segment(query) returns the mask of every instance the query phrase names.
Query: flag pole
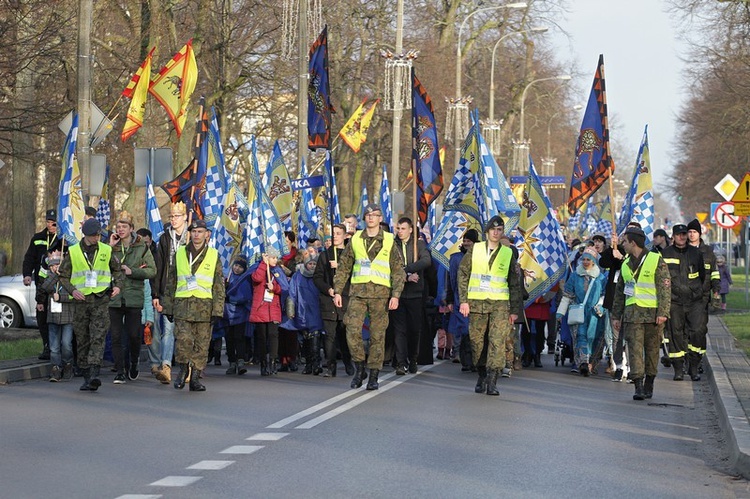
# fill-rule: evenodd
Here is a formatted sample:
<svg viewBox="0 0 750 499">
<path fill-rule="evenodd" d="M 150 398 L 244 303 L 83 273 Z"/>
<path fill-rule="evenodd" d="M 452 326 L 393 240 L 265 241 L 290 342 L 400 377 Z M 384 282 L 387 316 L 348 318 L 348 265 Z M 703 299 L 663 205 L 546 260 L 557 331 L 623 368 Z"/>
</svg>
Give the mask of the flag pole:
<svg viewBox="0 0 750 499">
<path fill-rule="evenodd" d="M 201 96 L 199 108 L 199 115 L 196 126 L 196 133 L 195 152 L 193 160 L 193 178 L 197 174 L 198 164 L 202 139 L 202 126 L 205 102 L 205 97 Z M 192 217 L 195 210 L 195 192 L 196 184 L 194 181 L 191 187 L 190 198 L 192 204 L 191 209 L 188 215 L 188 227 L 192 224 Z"/>
</svg>

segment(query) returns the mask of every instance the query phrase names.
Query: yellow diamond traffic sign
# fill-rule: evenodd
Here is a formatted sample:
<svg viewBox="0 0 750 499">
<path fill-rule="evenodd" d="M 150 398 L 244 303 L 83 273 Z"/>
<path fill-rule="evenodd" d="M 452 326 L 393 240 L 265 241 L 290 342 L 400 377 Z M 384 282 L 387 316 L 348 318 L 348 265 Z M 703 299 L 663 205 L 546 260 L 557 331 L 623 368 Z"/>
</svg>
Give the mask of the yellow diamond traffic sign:
<svg viewBox="0 0 750 499">
<path fill-rule="evenodd" d="M 734 178 L 731 174 L 727 174 L 719 183 L 715 185 L 715 189 L 726 201 L 730 201 L 736 190 L 739 184 Z"/>
</svg>

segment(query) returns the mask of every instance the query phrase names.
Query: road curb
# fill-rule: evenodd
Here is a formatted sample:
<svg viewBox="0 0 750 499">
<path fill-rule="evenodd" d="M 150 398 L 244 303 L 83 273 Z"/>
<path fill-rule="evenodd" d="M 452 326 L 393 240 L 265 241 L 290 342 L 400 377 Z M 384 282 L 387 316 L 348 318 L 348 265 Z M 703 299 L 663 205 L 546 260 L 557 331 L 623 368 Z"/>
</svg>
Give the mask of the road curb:
<svg viewBox="0 0 750 499">
<path fill-rule="evenodd" d="M 719 424 L 726 439 L 730 457 L 730 464 L 735 471 L 746 479 L 750 479 L 750 424 L 746 413 L 737 395 L 727 374 L 727 369 L 720 356 L 744 356 L 743 352 L 724 352 L 720 354 L 710 347 L 706 350 L 706 372 L 711 382 L 711 389 L 718 415 Z M 729 334 L 723 322 L 719 321 L 723 329 Z"/>
<path fill-rule="evenodd" d="M 12 383 L 23 381 L 27 381 L 36 379 L 49 377 L 51 370 L 49 362 L 44 363 L 34 364 L 29 365 L 9 368 L 4 369 L 0 369 L 0 385 L 6 385 Z"/>
</svg>

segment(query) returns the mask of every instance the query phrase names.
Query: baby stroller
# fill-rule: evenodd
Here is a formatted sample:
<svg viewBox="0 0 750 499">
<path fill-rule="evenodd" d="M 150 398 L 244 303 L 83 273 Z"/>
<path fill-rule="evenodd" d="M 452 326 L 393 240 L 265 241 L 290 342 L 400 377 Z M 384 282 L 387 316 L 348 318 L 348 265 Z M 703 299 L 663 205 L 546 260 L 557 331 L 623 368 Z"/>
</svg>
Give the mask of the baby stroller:
<svg viewBox="0 0 750 499">
<path fill-rule="evenodd" d="M 561 320 L 557 321 L 557 337 L 554 356 L 555 366 L 562 364 L 564 367 L 566 359 L 570 361 L 572 365 L 574 361 L 574 353 L 572 345 L 572 336 L 569 328 L 567 324 L 567 316 L 563 316 Z"/>
</svg>

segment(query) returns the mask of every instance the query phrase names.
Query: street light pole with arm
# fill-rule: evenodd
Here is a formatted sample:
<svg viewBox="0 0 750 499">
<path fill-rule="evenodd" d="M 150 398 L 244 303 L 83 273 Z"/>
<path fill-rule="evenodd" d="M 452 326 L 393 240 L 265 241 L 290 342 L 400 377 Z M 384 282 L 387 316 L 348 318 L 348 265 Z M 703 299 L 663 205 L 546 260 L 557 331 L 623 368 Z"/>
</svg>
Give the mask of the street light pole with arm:
<svg viewBox="0 0 750 499">
<path fill-rule="evenodd" d="M 519 139 L 522 143 L 525 139 L 524 133 L 525 131 L 524 124 L 525 126 L 525 101 L 526 93 L 531 86 L 536 83 L 544 81 L 559 80 L 563 81 L 567 81 L 571 79 L 571 75 L 558 75 L 558 76 L 535 79 L 530 82 L 525 86 L 521 96 L 520 121 Z"/>
</svg>

